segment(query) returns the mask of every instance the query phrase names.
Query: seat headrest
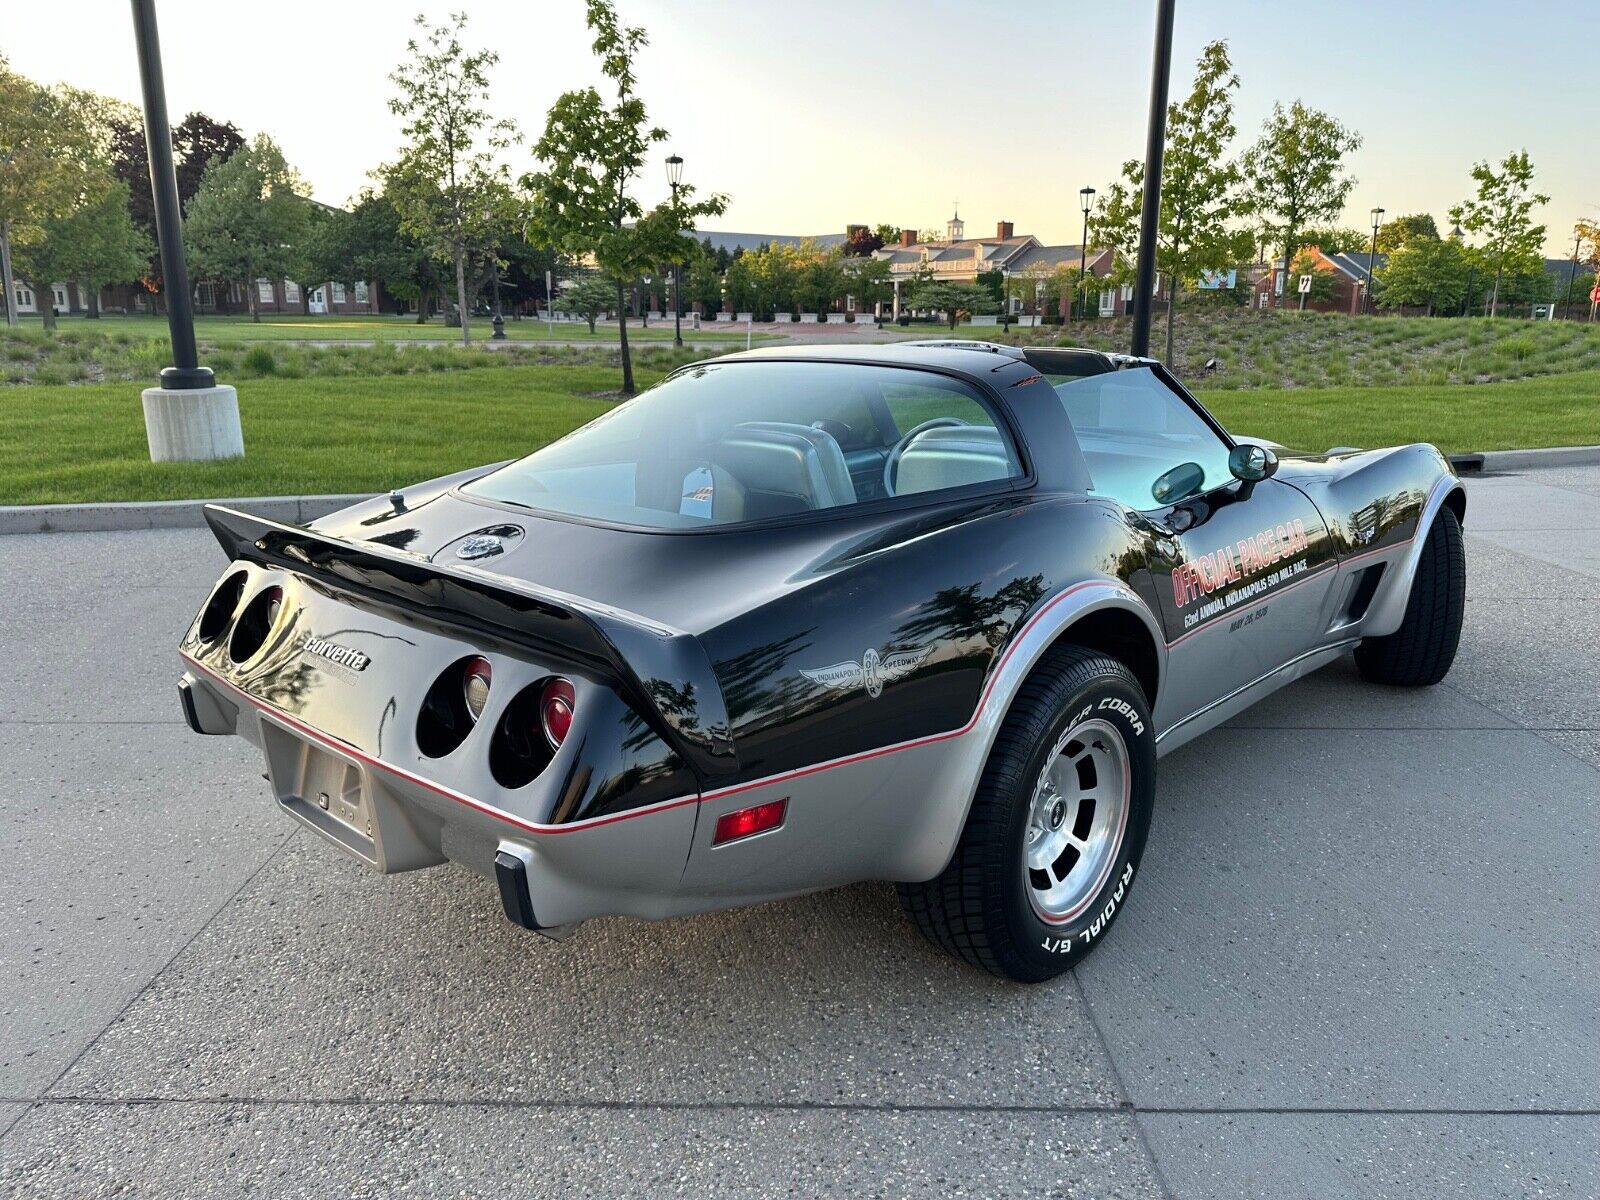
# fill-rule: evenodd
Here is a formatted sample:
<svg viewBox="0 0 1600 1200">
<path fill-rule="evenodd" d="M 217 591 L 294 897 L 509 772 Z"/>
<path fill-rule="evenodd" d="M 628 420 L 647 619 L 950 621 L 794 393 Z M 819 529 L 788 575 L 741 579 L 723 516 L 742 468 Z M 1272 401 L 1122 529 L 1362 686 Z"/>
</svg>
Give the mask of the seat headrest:
<svg viewBox="0 0 1600 1200">
<path fill-rule="evenodd" d="M 942 426 L 928 429 L 917 435 L 902 451 L 895 479 L 895 495 L 903 495 L 946 489 L 1007 478 L 1012 473 L 1010 456 L 999 429 L 989 426 Z"/>
</svg>

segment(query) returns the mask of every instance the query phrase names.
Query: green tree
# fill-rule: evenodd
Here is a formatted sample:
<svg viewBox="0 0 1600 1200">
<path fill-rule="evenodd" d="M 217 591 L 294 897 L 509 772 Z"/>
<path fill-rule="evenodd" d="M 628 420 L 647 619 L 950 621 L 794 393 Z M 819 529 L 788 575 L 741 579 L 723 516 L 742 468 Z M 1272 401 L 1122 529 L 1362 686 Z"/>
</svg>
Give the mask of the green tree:
<svg viewBox="0 0 1600 1200">
<path fill-rule="evenodd" d="M 1167 284 L 1166 362 L 1172 359 L 1175 311 L 1180 288 L 1194 283 L 1208 271 L 1227 268 L 1248 254 L 1231 225 L 1247 210 L 1239 189 L 1240 168 L 1226 157 L 1227 146 L 1237 132 L 1233 119 L 1233 95 L 1239 85 L 1224 41 L 1215 41 L 1202 48 L 1191 92 L 1182 103 L 1169 104 L 1156 254 L 1157 266 Z M 1098 244 L 1120 250 L 1122 262 L 1136 261 L 1144 165 L 1140 159 L 1123 164 L 1121 180 L 1111 184 L 1095 225 Z"/>
<path fill-rule="evenodd" d="M 685 274 L 684 285 L 685 299 L 688 304 L 699 304 L 703 312 L 710 314 L 719 311 L 722 298 L 722 275 L 718 268 L 715 253 L 707 253 L 703 250 L 690 261 Z"/>
<path fill-rule="evenodd" d="M 990 289 L 969 284 L 934 282 L 926 282 L 914 286 L 907 297 L 908 306 L 913 309 L 938 311 L 944 314 L 950 329 L 954 330 L 963 316 L 994 313 L 998 306 Z"/>
<path fill-rule="evenodd" d="M 879 305 L 887 301 L 892 296 L 892 272 L 888 260 L 871 257 L 855 259 L 848 264 L 846 272 L 846 291 L 855 297 L 858 317 L 874 315 Z"/>
<path fill-rule="evenodd" d="M 385 171 L 386 189 L 400 213 L 403 227 L 453 268 L 463 344 L 470 343 L 469 261 L 490 252 L 501 234 L 502 197 L 509 194 L 509 172 L 494 156 L 519 138 L 513 123 L 490 117 L 487 72 L 499 59 L 493 50 L 468 51 L 461 40 L 467 17 L 462 13 L 452 15 L 448 23 L 429 30 L 421 43 L 415 37 L 407 42 L 408 60 L 389 76 L 399 92 L 389 105 L 392 112 L 403 118 L 406 143 L 397 162 Z M 426 29 L 426 17 L 418 15 L 415 25 Z"/>
<path fill-rule="evenodd" d="M 1314 246 L 1326 253 L 1354 253 L 1366 249 L 1370 243 L 1370 233 L 1334 226 L 1309 227 L 1302 233 L 1302 245 Z"/>
<path fill-rule="evenodd" d="M 837 254 L 824 252 L 803 256 L 796 273 L 795 298 L 803 312 L 825 313 L 844 295 L 846 288 L 846 275 L 839 263 Z"/>
<path fill-rule="evenodd" d="M 46 220 L 65 218 L 102 195 L 106 171 L 103 129 L 98 126 L 101 98 L 66 87 L 44 88 L 14 71 L 0 54 L 0 280 L 8 325 L 17 324 L 12 251 L 44 239 Z"/>
<path fill-rule="evenodd" d="M 664 206 L 647 213 L 629 189 L 644 168 L 651 148 L 667 138 L 665 129 L 648 125 L 646 106 L 636 93 L 635 56 L 649 42 L 643 28 L 621 26 L 611 0 L 587 0 L 587 25 L 594 35 L 592 48 L 614 88 L 615 102 L 608 106 L 594 87 L 563 93 L 553 105 L 534 153 L 546 166 L 521 180 L 533 199 L 528 231 L 537 241 L 577 258 L 588 257 L 615 280 L 624 396 L 636 391 L 626 331 L 624 284 L 665 262 L 687 261 L 693 240 L 684 233 L 699 217 L 723 213 L 727 200 L 718 194 L 697 203 L 691 185 L 680 185 L 677 206 Z"/>
<path fill-rule="evenodd" d="M 1382 308 L 1425 307 L 1429 316 L 1438 311 L 1454 311 L 1464 300 L 1469 267 L 1467 251 L 1456 241 L 1416 236 L 1397 249 L 1390 252 L 1386 265 L 1379 273 L 1376 302 Z"/>
<path fill-rule="evenodd" d="M 586 319 L 591 335 L 596 331 L 596 322 L 615 302 L 618 292 L 615 282 L 595 273 L 586 273 L 561 289 L 556 299 L 556 306 L 559 310 L 576 314 Z"/>
<path fill-rule="evenodd" d="M 307 203 L 299 191 L 300 181 L 288 165 L 280 148 L 263 133 L 227 160 L 208 169 L 190 205 L 184 228 L 194 273 L 201 278 L 244 281 L 252 320 L 259 321 L 257 279 L 292 279 L 307 220 Z"/>
<path fill-rule="evenodd" d="M 1387 254 L 1401 249 L 1420 239 L 1439 240 L 1440 235 L 1435 221 L 1431 214 L 1419 213 L 1398 217 L 1382 224 L 1379 229 L 1377 239 L 1378 252 Z"/>
<path fill-rule="evenodd" d="M 1471 173 L 1478 186 L 1475 197 L 1451 208 L 1451 219 L 1472 234 L 1484 234 L 1485 244 L 1474 249 L 1475 258 L 1486 272 L 1492 268 L 1495 278 L 1489 304 L 1489 316 L 1496 316 L 1504 275 L 1530 275 L 1535 269 L 1542 270 L 1542 247 L 1547 227 L 1532 222 L 1532 208 L 1549 203 L 1549 196 L 1531 191 L 1534 171 L 1526 150 L 1509 154 L 1501 163 L 1497 173 L 1487 161 L 1475 164 Z"/>
<path fill-rule="evenodd" d="M 38 239 L 20 250 L 17 263 L 21 273 L 41 299 L 44 327 L 52 330 L 56 324 L 53 305 L 45 302 L 53 281 L 76 280 L 89 298 L 89 317 L 99 318 L 99 290 L 107 284 L 126 282 L 139 278 L 148 260 L 150 240 L 135 227 L 129 214 L 127 185 L 113 180 L 107 172 L 100 181 L 99 194 L 63 216 L 50 216 L 43 221 Z"/>
<path fill-rule="evenodd" d="M 441 282 L 436 261 L 427 248 L 405 229 L 397 207 L 388 196 L 368 189 L 360 195 L 349 213 L 331 223 L 322 233 L 330 279 L 377 281 L 388 295 L 416 303 L 418 324 L 426 320 L 429 296 L 436 294 Z"/>
<path fill-rule="evenodd" d="M 1281 234 L 1285 264 L 1293 262 L 1300 247 L 1305 244 L 1304 231 L 1309 225 L 1336 220 L 1356 180 L 1343 173 L 1343 157 L 1363 144 L 1360 135 L 1328 115 L 1297 100 L 1286 110 L 1278 103 L 1264 124 L 1260 137 L 1244 158 L 1244 181 L 1255 212 Z M 1286 288 L 1281 303 L 1288 303 L 1293 289 Z"/>
</svg>

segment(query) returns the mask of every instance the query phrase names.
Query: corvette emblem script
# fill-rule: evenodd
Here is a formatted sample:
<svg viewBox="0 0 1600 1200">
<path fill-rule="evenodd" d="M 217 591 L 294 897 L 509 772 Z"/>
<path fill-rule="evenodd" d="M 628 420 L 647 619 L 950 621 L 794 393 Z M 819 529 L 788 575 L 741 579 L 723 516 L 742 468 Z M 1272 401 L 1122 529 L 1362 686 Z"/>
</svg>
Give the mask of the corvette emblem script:
<svg viewBox="0 0 1600 1200">
<path fill-rule="evenodd" d="M 881 694 L 885 683 L 900 679 L 914 670 L 932 653 L 930 648 L 898 652 L 881 657 L 875 649 L 868 649 L 860 662 L 848 661 L 813 670 L 800 670 L 803 676 L 814 683 L 837 690 L 846 691 L 864 685 L 870 698 L 877 699 Z"/>
<path fill-rule="evenodd" d="M 335 664 L 357 672 L 363 671 L 371 662 L 370 657 L 364 653 L 349 647 L 307 635 L 301 648 L 304 653 L 313 654 Z"/>
</svg>

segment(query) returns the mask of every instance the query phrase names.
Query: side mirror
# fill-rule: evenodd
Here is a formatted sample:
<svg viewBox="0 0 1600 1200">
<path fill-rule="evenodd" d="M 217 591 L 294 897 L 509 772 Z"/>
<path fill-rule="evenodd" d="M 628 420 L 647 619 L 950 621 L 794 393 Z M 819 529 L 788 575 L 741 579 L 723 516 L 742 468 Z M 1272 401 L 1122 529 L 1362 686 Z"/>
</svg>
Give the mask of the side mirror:
<svg viewBox="0 0 1600 1200">
<path fill-rule="evenodd" d="M 1234 477 L 1248 484 L 1259 482 L 1273 475 L 1278 467 L 1278 459 L 1273 451 L 1261 445 L 1249 443 L 1241 443 L 1230 452 L 1228 462 L 1230 471 Z"/>
<path fill-rule="evenodd" d="M 1154 499 L 1163 506 L 1177 503 L 1200 490 L 1205 480 L 1204 468 L 1196 462 L 1185 462 L 1157 477 L 1150 490 Z"/>
</svg>

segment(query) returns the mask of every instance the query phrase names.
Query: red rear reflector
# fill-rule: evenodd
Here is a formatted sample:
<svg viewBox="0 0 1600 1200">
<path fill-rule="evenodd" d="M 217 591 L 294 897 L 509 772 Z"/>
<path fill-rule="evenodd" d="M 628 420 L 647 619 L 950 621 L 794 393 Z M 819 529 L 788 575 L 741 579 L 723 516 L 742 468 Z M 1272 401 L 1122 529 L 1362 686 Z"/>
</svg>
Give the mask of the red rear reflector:
<svg viewBox="0 0 1600 1200">
<path fill-rule="evenodd" d="M 714 831 L 713 846 L 755 835 L 780 826 L 785 819 L 787 797 L 768 803 L 727 813 L 718 818 Z"/>
<path fill-rule="evenodd" d="M 542 691 L 540 702 L 540 721 L 545 736 L 552 749 L 559 749 L 570 731 L 574 715 L 575 689 L 568 680 L 557 678 L 549 682 Z"/>
</svg>

